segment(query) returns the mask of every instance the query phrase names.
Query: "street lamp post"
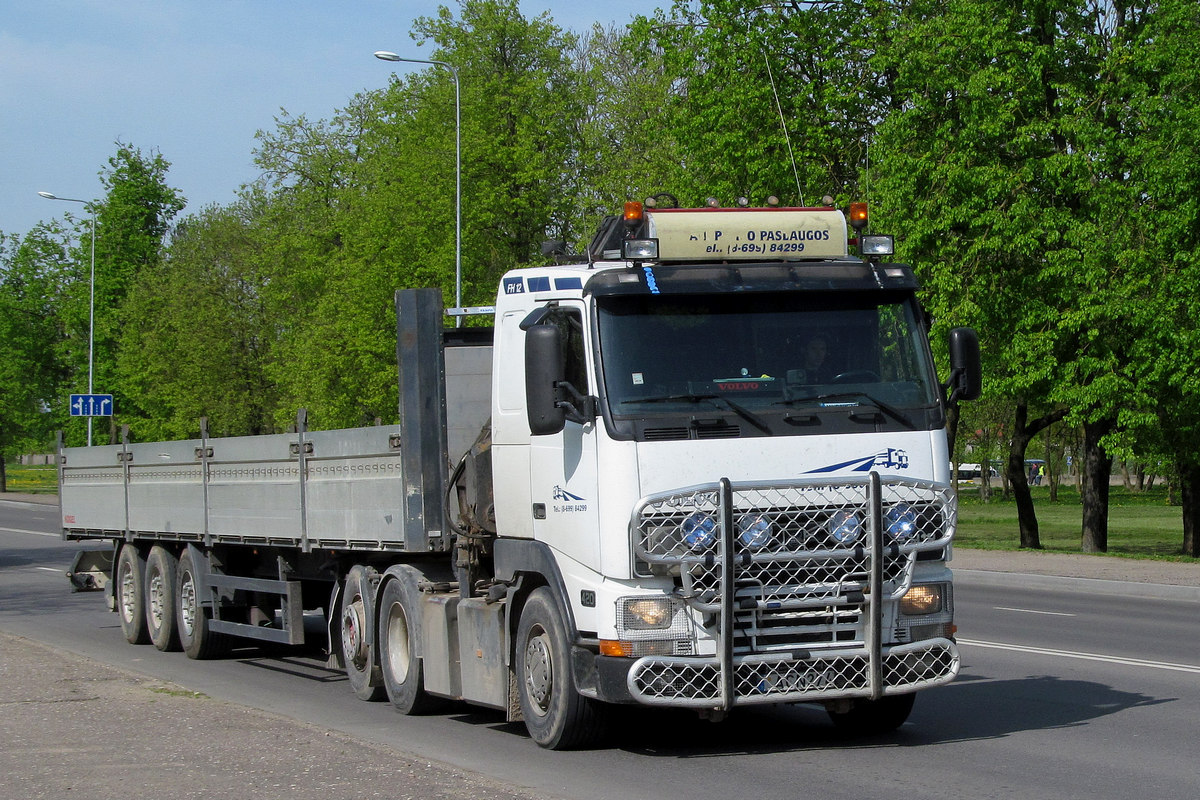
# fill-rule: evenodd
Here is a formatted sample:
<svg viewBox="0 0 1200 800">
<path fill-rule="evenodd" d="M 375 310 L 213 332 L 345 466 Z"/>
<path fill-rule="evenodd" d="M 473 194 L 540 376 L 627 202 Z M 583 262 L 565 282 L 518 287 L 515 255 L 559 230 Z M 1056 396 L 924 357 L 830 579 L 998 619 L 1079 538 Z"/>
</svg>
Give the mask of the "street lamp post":
<svg viewBox="0 0 1200 800">
<path fill-rule="evenodd" d="M 391 62 L 405 62 L 437 65 L 448 69 L 453 79 L 455 88 L 456 134 L 456 241 L 455 264 L 455 306 L 457 314 L 461 314 L 462 304 L 461 232 L 461 101 L 459 77 L 457 70 L 454 66 L 444 61 L 407 58 L 388 51 L 377 51 L 373 54 L 379 59 Z M 460 326 L 462 317 L 458 315 L 455 322 L 456 327 Z"/>
<path fill-rule="evenodd" d="M 72 198 L 60 197 L 48 192 L 38 191 L 39 196 L 47 199 L 80 203 L 84 205 L 90 213 L 91 231 L 91 262 L 89 286 L 89 327 L 88 370 L 88 394 L 92 396 L 94 387 L 94 317 L 95 295 L 95 250 L 96 220 L 95 207 L 88 201 Z M 92 447 L 93 423 L 93 417 L 88 415 L 88 424 L 87 445 Z"/>
</svg>

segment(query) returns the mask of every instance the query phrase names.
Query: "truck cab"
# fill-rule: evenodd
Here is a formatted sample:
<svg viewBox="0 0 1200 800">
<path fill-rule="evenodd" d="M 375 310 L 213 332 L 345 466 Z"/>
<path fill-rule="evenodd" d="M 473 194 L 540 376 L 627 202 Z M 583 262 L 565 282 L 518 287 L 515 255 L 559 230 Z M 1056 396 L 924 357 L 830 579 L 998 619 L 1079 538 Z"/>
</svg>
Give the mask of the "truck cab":
<svg viewBox="0 0 1200 800">
<path fill-rule="evenodd" d="M 608 221 L 591 246 L 587 263 L 518 270 L 505 275 L 497 300 L 491 426 L 498 565 L 530 561 L 504 553 L 537 550 L 552 567 L 560 610 L 572 637 L 575 690 L 595 700 L 690 706 L 717 717 L 739 704 L 824 700 L 836 721 L 902 722 L 915 690 L 948 682 L 958 671 L 948 557 L 956 519 L 945 433 L 946 388 L 937 380 L 914 275 L 909 266 L 850 255 L 845 217 L 836 209 L 628 209 Z M 949 385 L 957 400 L 978 392 L 978 352 L 969 330 L 955 331 L 955 371 Z"/>
</svg>

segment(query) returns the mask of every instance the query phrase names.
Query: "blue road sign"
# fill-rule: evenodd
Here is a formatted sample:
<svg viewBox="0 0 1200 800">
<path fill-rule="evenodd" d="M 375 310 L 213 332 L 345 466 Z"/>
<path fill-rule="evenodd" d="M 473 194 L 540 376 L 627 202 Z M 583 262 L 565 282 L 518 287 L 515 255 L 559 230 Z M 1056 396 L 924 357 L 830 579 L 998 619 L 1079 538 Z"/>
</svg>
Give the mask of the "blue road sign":
<svg viewBox="0 0 1200 800">
<path fill-rule="evenodd" d="M 69 404 L 71 416 L 96 417 L 107 417 L 113 415 L 113 394 L 71 394 Z"/>
</svg>

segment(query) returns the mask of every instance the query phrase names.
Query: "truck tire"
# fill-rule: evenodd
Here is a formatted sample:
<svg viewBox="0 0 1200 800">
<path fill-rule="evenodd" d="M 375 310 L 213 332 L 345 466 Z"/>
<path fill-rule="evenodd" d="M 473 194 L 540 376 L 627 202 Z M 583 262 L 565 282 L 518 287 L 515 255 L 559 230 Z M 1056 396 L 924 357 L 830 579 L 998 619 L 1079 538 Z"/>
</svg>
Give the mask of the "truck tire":
<svg viewBox="0 0 1200 800">
<path fill-rule="evenodd" d="M 162 545 L 156 545 L 151 548 L 146 561 L 145 584 L 144 591 L 146 618 L 149 638 L 158 650 L 165 651 L 177 651 L 181 649 L 178 633 L 177 616 L 175 610 L 177 595 L 176 583 L 178 566 L 178 559 Z"/>
<path fill-rule="evenodd" d="M 898 695 L 887 695 L 876 700 L 860 699 L 854 700 L 848 711 L 837 712 L 830 708 L 828 714 L 839 731 L 849 736 L 869 736 L 889 733 L 897 729 L 906 721 L 912 710 L 915 699 L 915 693 Z"/>
<path fill-rule="evenodd" d="M 528 732 L 537 744 L 547 749 L 562 750 L 586 748 L 598 742 L 605 733 L 607 710 L 603 704 L 579 694 L 573 684 L 570 661 L 570 642 L 562 616 L 549 589 L 541 587 L 532 592 L 521 612 L 516 641 L 516 674 L 520 706 Z"/>
<path fill-rule="evenodd" d="M 421 575 L 410 567 L 403 567 L 400 574 L 386 583 L 380 600 L 378 630 L 380 667 L 387 696 L 395 708 L 403 714 L 410 715 L 429 713 L 441 705 L 441 700 L 430 695 L 424 690 L 424 667 L 420 657 L 422 636 L 422 620 L 419 591 L 416 584 Z"/>
<path fill-rule="evenodd" d="M 202 592 L 203 574 L 193 560 L 192 549 L 184 551 L 178 562 L 176 585 L 176 614 L 178 635 L 182 648 L 189 658 L 200 660 L 212 659 L 225 655 L 231 649 L 232 641 L 228 635 L 213 632 L 209 625 L 212 611 L 204 606 Z"/>
<path fill-rule="evenodd" d="M 146 644 L 151 641 L 146 619 L 147 615 L 145 604 L 145 583 L 146 561 L 145 553 L 136 544 L 126 544 L 121 549 L 117 559 L 115 574 L 115 587 L 114 596 L 123 634 L 130 644 Z"/>
<path fill-rule="evenodd" d="M 386 696 L 381 669 L 378 664 L 374 636 L 369 621 L 374 611 L 374 593 L 366 568 L 356 565 L 349 572 L 345 580 L 340 617 L 342 657 L 350 684 L 356 696 L 365 701 L 380 701 Z"/>
</svg>

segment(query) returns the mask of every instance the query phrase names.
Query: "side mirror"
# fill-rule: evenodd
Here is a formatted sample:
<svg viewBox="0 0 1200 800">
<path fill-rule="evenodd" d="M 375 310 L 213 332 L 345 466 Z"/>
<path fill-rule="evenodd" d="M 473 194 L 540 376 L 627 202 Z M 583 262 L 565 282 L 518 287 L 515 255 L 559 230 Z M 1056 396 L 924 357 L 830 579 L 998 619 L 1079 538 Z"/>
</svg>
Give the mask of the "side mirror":
<svg viewBox="0 0 1200 800">
<path fill-rule="evenodd" d="M 982 373 L 979 340 L 976 331 L 971 328 L 956 328 L 951 330 L 949 344 L 951 372 L 947 386 L 950 390 L 948 402 L 977 399 L 981 393 L 982 381 Z"/>
<path fill-rule="evenodd" d="M 551 435 L 562 431 L 565 427 L 566 411 L 557 404 L 557 385 L 565 379 L 565 364 L 564 347 L 560 331 L 556 326 L 539 324 L 527 328 L 525 346 L 525 368 L 527 415 L 531 433 L 535 435 Z"/>
</svg>

